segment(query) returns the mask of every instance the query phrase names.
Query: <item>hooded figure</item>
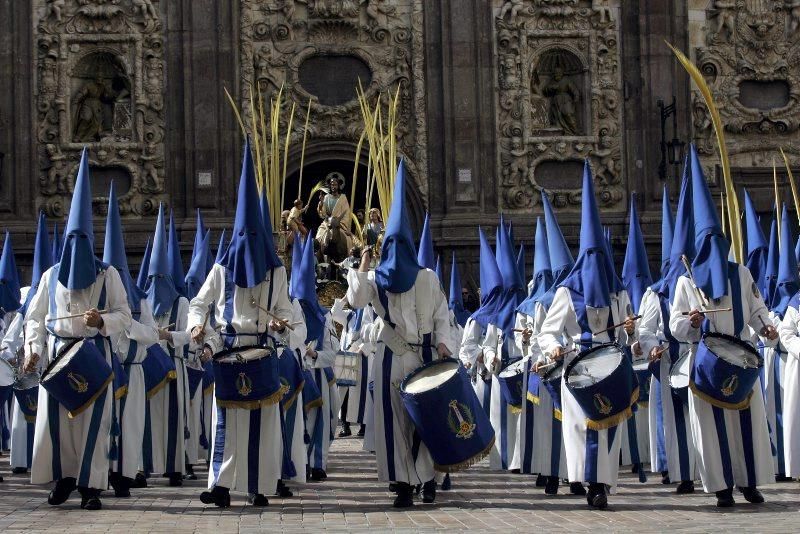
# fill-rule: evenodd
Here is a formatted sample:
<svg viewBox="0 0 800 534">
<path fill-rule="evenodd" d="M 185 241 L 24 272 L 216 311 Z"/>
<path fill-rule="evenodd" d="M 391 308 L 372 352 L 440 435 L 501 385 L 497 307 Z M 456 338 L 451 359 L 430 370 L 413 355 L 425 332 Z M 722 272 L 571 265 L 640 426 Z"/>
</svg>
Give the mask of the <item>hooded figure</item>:
<svg viewBox="0 0 800 534">
<path fill-rule="evenodd" d="M 148 237 L 142 259 L 137 276 L 137 285 L 140 289 L 145 290 L 148 281 L 151 250 L 151 237 Z"/>
<path fill-rule="evenodd" d="M 228 243 L 226 241 L 226 229 L 223 229 L 220 235 L 218 245 L 215 256 L 214 263 L 220 263 L 224 257 L 227 250 Z"/>
<path fill-rule="evenodd" d="M 545 226 L 547 234 L 547 240 L 550 257 L 550 264 L 552 272 L 552 283 L 546 293 L 541 297 L 541 302 L 545 309 L 549 308 L 557 289 L 570 273 L 574 265 L 574 259 L 570 251 L 556 218 L 549 200 L 546 193 L 542 190 L 542 200 L 545 219 Z"/>
<path fill-rule="evenodd" d="M 205 280 L 208 273 L 208 259 L 210 255 L 210 248 L 209 244 L 210 236 L 210 231 L 206 231 L 204 236 L 199 243 L 195 241 L 195 250 L 193 251 L 192 260 L 188 271 L 185 277 L 185 285 L 188 299 L 194 298 Z"/>
<path fill-rule="evenodd" d="M 14 312 L 22 306 L 21 297 L 19 275 L 16 264 L 10 233 L 6 231 L 2 254 L 0 261 L 0 315 L 6 323 L 10 322 L 6 316 L 9 313 Z"/>
<path fill-rule="evenodd" d="M 443 288 L 444 288 L 444 277 L 442 264 L 441 260 L 441 256 L 437 254 L 436 259 L 435 268 L 434 270 Z"/>
<path fill-rule="evenodd" d="M 75 184 L 67 225 L 67 236 L 60 262 L 43 274 L 38 289 L 28 305 L 25 329 L 26 367 L 31 370 L 43 355 L 45 366 L 76 338 L 83 338 L 85 350 L 103 359 L 110 369 L 115 348 L 114 342 L 131 323 L 131 315 L 124 286 L 116 267 L 103 265 L 93 254 L 92 209 L 88 156 L 84 148 Z M 43 388 L 39 389 L 31 475 L 33 484 L 57 483 L 47 499 L 52 506 L 64 503 L 76 487 L 82 495 L 81 507 L 90 510 L 101 509 L 100 491 L 108 487 L 111 436 L 115 429 L 112 425 L 113 388 L 110 376 L 106 385 L 76 413 L 71 414 Z M 103 373 L 104 365 L 94 365 L 79 374 Z"/>
<path fill-rule="evenodd" d="M 293 310 L 288 294 L 286 270 L 275 254 L 271 230 L 265 228 L 264 222 L 269 220 L 269 205 L 263 205 L 263 219 L 255 178 L 255 173 L 249 142 L 245 142 L 233 235 L 227 250 L 213 266 L 200 290 L 191 303 L 188 322 L 195 343 L 202 347 L 202 359 L 228 349 L 258 345 L 270 348 L 287 345 Z M 284 392 L 278 380 L 269 387 L 261 390 L 261 397 L 245 400 L 215 400 L 209 490 L 201 494 L 201 502 L 222 507 L 230 506 L 230 490 L 247 493 L 250 504 L 263 507 L 268 504 L 267 496 L 275 493 L 282 474 L 283 450 L 282 418 L 278 404 Z"/>
<path fill-rule="evenodd" d="M 761 227 L 760 221 L 749 193 L 745 189 L 744 193 L 745 203 L 746 241 L 747 255 L 745 265 L 750 271 L 762 295 L 767 295 L 766 288 L 765 273 L 766 271 L 769 246 Z"/>
<path fill-rule="evenodd" d="M 577 357 L 577 353 L 598 344 L 614 341 L 626 347 L 636 340 L 635 324 L 631 318 L 632 310 L 626 290 L 618 287 L 608 248 L 599 217 L 591 172 L 587 161 L 584 170 L 581 208 L 580 249 L 578 258 L 570 273 L 556 292 L 540 330 L 539 345 L 543 353 L 543 361 L 563 359 L 565 369 Z M 617 482 L 621 440 L 618 425 L 631 415 L 631 407 L 637 399 L 631 376 L 625 374 L 619 382 L 596 393 L 600 398 L 618 396 L 613 406 L 616 411 L 602 410 L 589 416 L 564 380 L 561 387 L 562 423 L 569 480 L 589 482 L 587 500 L 590 506 L 601 508 L 607 506 L 607 486 L 614 492 Z"/>
<path fill-rule="evenodd" d="M 26 293 L 20 312 L 24 317 L 31 299 L 35 294 L 37 290 L 44 272 L 54 264 L 51 252 L 51 246 L 46 225 L 46 218 L 44 213 L 40 212 L 35 240 L 31 273 L 31 282 L 29 288 Z"/>
<path fill-rule="evenodd" d="M 672 305 L 669 327 L 673 336 L 680 341 L 691 343 L 699 342 L 703 333 L 711 331 L 748 340 L 754 339 L 753 332 L 758 332 L 765 346 L 775 346 L 778 334 L 772 325 L 758 287 L 748 269 L 744 266 L 728 261 L 729 243 L 722 233 L 714 204 L 694 145 L 690 149 L 690 165 L 692 184 L 695 247 L 697 252 L 692 264 L 693 279 L 682 275 L 678 280 Z M 706 375 L 711 355 L 697 361 L 697 345 L 692 345 L 690 387 L 694 393 L 689 398 L 690 408 L 689 412 L 697 448 L 701 458 L 699 466 L 705 492 L 716 492 L 718 506 L 727 507 L 734 504 L 733 493 L 734 484 L 742 488 L 745 498 L 752 502 L 764 502 L 757 486 L 775 481 L 763 398 L 758 379 L 752 386 L 752 394 L 742 403 L 724 402 L 698 390 L 693 378 Z M 701 311 L 707 307 L 732 309 L 703 316 Z"/>
<path fill-rule="evenodd" d="M 174 219 L 174 212 L 170 209 L 170 220 L 168 246 L 168 263 L 173 282 L 178 293 L 182 296 L 186 297 L 186 291 L 185 274 L 181 256 L 180 243 L 178 238 L 176 225 Z"/>
<path fill-rule="evenodd" d="M 180 295 L 174 283 L 164 219 L 164 209 L 162 204 L 159 209 L 148 265 L 148 277 L 145 289 L 148 295 L 148 299 L 156 317 L 166 315 L 173 307 Z"/>
<path fill-rule="evenodd" d="M 686 268 L 682 259 L 685 255 L 687 261 L 691 262 L 695 257 L 694 234 L 694 224 L 692 182 L 689 173 L 690 167 L 688 154 L 684 166 L 684 170 L 669 254 L 669 261 L 665 271 L 663 269 L 664 262 L 662 256 L 662 267 L 661 280 L 654 285 L 654 290 L 671 304 L 679 277 L 686 273 Z"/>
<path fill-rule="evenodd" d="M 436 255 L 434 250 L 432 236 L 430 228 L 430 218 L 428 212 L 426 214 L 422 231 L 420 238 L 417 256 L 417 263 L 422 267 L 428 269 L 435 270 L 436 262 Z"/>
<path fill-rule="evenodd" d="M 670 260 L 671 248 L 673 239 L 675 223 L 666 186 L 663 191 L 662 200 L 662 233 L 661 252 L 660 275 L 662 277 L 666 275 L 670 264 Z"/>
<path fill-rule="evenodd" d="M 464 307 L 462 291 L 462 286 L 460 274 L 456 260 L 456 255 L 454 251 L 452 258 L 450 276 L 449 299 L 448 303 L 450 309 L 454 314 L 457 322 L 463 329 L 469 317 L 469 313 Z"/>
<path fill-rule="evenodd" d="M 537 218 L 534 253 L 534 267 L 532 285 L 528 298 L 523 301 L 519 306 L 517 311 L 533 317 L 535 310 L 535 306 L 550 288 L 553 282 L 553 275 L 550 262 L 550 253 L 548 245 L 546 228 L 541 218 Z"/>
<path fill-rule="evenodd" d="M 432 458 L 425 444 L 413 448 L 415 429 L 402 403 L 399 390 L 393 385 L 423 364 L 432 361 L 436 352 L 440 357 L 452 354 L 455 345 L 452 341 L 448 306 L 438 278 L 432 270 L 422 268 L 418 263 L 406 211 L 405 190 L 405 167 L 402 161 L 396 172 L 392 204 L 381 250 L 381 260 L 374 273 L 368 273 L 366 257 L 358 271 L 349 269 L 347 299 L 356 310 L 371 304 L 377 316 L 376 335 L 387 343 L 379 343 L 375 354 L 374 369 L 375 442 L 378 476 L 381 481 L 397 483 L 397 497 L 394 504 L 399 508 L 413 505 L 412 489 L 415 484 L 423 484 L 423 500 L 431 503 L 435 498 L 435 483 Z"/>
<path fill-rule="evenodd" d="M 776 306 L 776 293 L 780 258 L 779 237 L 779 233 L 782 229 L 779 230 L 774 216 L 771 223 L 769 245 L 764 274 L 764 287 L 762 293 L 767 307 L 771 310 Z"/>
<path fill-rule="evenodd" d="M 58 230 L 58 224 L 54 222 L 53 231 L 53 238 L 51 246 L 52 248 L 52 264 L 59 263 L 63 249 L 63 236 Z"/>
<path fill-rule="evenodd" d="M 497 261 L 483 229 L 479 228 L 480 258 L 480 306 L 470 317 L 484 329 L 486 328 L 493 317 L 502 298 L 503 284 L 503 278 L 497 265 Z"/>
<path fill-rule="evenodd" d="M 143 440 L 145 432 L 146 395 L 144 374 L 141 364 L 147 356 L 147 348 L 158 341 L 158 333 L 146 293 L 136 285 L 129 270 L 118 203 L 114 184 L 112 180 L 109 196 L 108 212 L 106 222 L 103 262 L 117 269 L 124 287 L 132 314 L 132 323 L 113 341 L 118 351 L 114 357 L 119 358 L 127 380 L 127 394 L 120 399 L 115 399 L 115 414 L 121 429 L 120 436 L 111 438 L 118 440 L 119 446 L 118 458 L 113 462 L 109 480 L 118 497 L 130 496 L 130 488 L 142 462 Z"/>
</svg>

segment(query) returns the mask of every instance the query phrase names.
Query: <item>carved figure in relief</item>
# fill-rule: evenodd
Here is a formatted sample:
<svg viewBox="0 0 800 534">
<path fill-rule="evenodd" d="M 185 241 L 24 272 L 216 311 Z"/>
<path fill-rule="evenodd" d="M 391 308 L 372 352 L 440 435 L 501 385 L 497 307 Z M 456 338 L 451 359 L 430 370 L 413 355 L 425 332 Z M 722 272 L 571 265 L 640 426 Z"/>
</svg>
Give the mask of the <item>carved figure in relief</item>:
<svg viewBox="0 0 800 534">
<path fill-rule="evenodd" d="M 47 6 L 47 10 L 45 16 L 47 18 L 52 16 L 56 21 L 61 22 L 62 20 L 62 10 L 65 6 L 65 0 L 48 0 Z"/>
<path fill-rule="evenodd" d="M 373 22 L 376 25 L 381 25 L 381 14 L 387 17 L 395 12 L 395 7 L 393 6 L 386 5 L 385 0 L 360 0 L 361 5 L 366 5 L 366 14 L 369 20 Z"/>
<path fill-rule="evenodd" d="M 549 99 L 549 125 L 561 128 L 566 135 L 578 135 L 579 129 L 576 105 L 581 97 L 579 89 L 569 79 L 565 77 L 563 69 L 557 67 L 553 72 L 552 78 L 542 89 L 543 95 Z"/>
<path fill-rule="evenodd" d="M 514 186 L 520 184 L 528 173 L 527 158 L 527 152 L 520 137 L 514 136 L 507 143 L 502 143 L 504 149 L 501 156 L 503 167 L 503 186 Z"/>
<path fill-rule="evenodd" d="M 600 16 L 600 23 L 603 24 L 613 22 L 613 19 L 611 9 L 608 5 L 608 0 L 592 0 L 592 11 Z"/>
<path fill-rule="evenodd" d="M 157 20 L 158 17 L 157 12 L 151 1 L 152 0 L 132 0 L 134 8 L 134 12 L 140 12 L 146 21 L 153 20 Z"/>
<path fill-rule="evenodd" d="M 504 21 L 507 15 L 509 22 L 513 24 L 516 20 L 519 13 L 524 8 L 524 4 L 523 0 L 506 0 L 502 6 L 498 18 Z"/>
<path fill-rule="evenodd" d="M 103 78 L 99 77 L 94 80 L 87 81 L 79 91 L 74 98 L 73 129 L 73 142 L 88 142 L 99 141 L 104 131 L 104 106 L 114 101 L 114 96 L 107 86 Z"/>
<path fill-rule="evenodd" d="M 791 33 L 793 33 L 800 29 L 800 0 L 792 0 L 787 7 L 789 8 L 789 26 Z"/>
<path fill-rule="evenodd" d="M 735 30 L 735 13 L 736 5 L 735 1 L 729 0 L 715 0 L 714 5 L 717 11 L 717 26 L 716 33 L 721 36 L 724 29 L 726 34 L 726 39 L 730 41 L 733 38 Z"/>
<path fill-rule="evenodd" d="M 65 167 L 66 157 L 55 144 L 46 144 L 45 147 L 51 166 L 47 169 L 46 182 L 43 175 L 40 181 L 40 186 L 43 194 L 67 193 L 68 189 L 65 182 L 67 174 Z"/>
<path fill-rule="evenodd" d="M 509 89 L 516 88 L 519 83 L 519 77 L 518 58 L 514 55 L 506 55 L 502 57 L 500 66 L 502 74 L 501 82 L 502 82 L 504 88 Z"/>
</svg>

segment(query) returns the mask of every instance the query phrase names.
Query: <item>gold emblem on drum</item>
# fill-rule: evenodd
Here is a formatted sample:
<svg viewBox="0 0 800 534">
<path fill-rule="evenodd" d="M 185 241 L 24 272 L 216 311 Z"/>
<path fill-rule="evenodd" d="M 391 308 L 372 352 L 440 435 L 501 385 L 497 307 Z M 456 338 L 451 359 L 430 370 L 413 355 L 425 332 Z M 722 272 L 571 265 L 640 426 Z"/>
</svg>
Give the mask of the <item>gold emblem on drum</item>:
<svg viewBox="0 0 800 534">
<path fill-rule="evenodd" d="M 604 415 L 608 415 L 611 413 L 613 406 L 609 398 L 599 393 L 594 393 L 593 399 L 595 407 L 600 413 Z"/>
<path fill-rule="evenodd" d="M 245 397 L 249 395 L 252 391 L 252 380 L 243 372 L 241 372 L 236 380 L 236 387 L 239 394 Z"/>
<path fill-rule="evenodd" d="M 464 439 L 468 439 L 472 437 L 476 426 L 471 412 L 468 406 L 455 400 L 451 400 L 449 404 L 448 425 L 453 433 L 458 437 Z"/>
<path fill-rule="evenodd" d="M 724 381 L 721 390 L 723 396 L 728 397 L 734 394 L 734 392 L 738 389 L 739 383 L 738 375 L 731 375 Z"/>
<path fill-rule="evenodd" d="M 67 376 L 68 382 L 72 389 L 79 393 L 84 393 L 88 391 L 89 384 L 87 380 L 81 375 L 77 373 L 69 372 Z"/>
<path fill-rule="evenodd" d="M 26 407 L 27 407 L 29 411 L 35 412 L 37 410 L 38 406 L 38 402 L 36 398 L 32 395 L 28 394 L 25 395 L 25 399 Z"/>
</svg>

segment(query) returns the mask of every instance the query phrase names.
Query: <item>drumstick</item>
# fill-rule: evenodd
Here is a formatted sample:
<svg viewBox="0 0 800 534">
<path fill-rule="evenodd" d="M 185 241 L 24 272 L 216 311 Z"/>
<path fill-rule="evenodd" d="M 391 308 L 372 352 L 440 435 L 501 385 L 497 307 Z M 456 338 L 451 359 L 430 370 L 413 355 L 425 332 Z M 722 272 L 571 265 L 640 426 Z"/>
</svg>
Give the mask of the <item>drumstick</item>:
<svg viewBox="0 0 800 534">
<path fill-rule="evenodd" d="M 714 309 L 698 310 L 703 314 L 716 313 L 721 312 L 725 312 L 732 311 L 732 307 L 729 307 L 725 308 L 718 308 Z M 691 314 L 693 312 L 689 311 L 684 311 L 680 313 L 683 316 L 687 316 Z"/>
<path fill-rule="evenodd" d="M 681 260 L 693 285 L 694 288 L 702 307 L 708 306 L 709 303 L 708 300 L 700 289 L 697 285 L 692 272 L 690 263 L 686 255 L 681 255 Z"/>
<path fill-rule="evenodd" d="M 54 321 L 62 320 L 71 319 L 82 317 L 83 317 L 86 312 L 65 316 L 55 318 Z M 105 314 L 109 312 L 109 310 L 105 309 L 101 310 L 97 313 L 101 314 Z"/>
<path fill-rule="evenodd" d="M 626 319 L 626 321 L 613 325 L 601 330 L 594 332 L 593 331 L 593 335 L 597 335 L 604 332 L 616 329 L 625 325 L 628 319 Z M 636 320 L 641 319 L 642 315 L 637 315 L 630 318 L 635 321 Z"/>
<path fill-rule="evenodd" d="M 264 312 L 273 319 L 281 323 L 292 331 L 294 331 L 294 328 L 290 322 L 279 317 L 269 310 L 256 302 L 255 299 L 251 299 L 251 305 L 259 309 Z"/>
</svg>

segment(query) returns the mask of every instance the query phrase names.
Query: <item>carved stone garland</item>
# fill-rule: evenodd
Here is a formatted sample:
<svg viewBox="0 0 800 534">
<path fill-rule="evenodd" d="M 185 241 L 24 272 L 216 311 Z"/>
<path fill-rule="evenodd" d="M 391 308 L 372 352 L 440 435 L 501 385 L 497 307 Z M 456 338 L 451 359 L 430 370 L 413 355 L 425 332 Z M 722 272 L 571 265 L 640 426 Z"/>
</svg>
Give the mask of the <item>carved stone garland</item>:
<svg viewBox="0 0 800 534">
<path fill-rule="evenodd" d="M 35 90 L 39 175 L 38 205 L 50 217 L 63 217 L 67 211 L 82 147 L 90 149 L 90 161 L 96 175 L 108 172 L 130 180 L 130 188 L 119 197 L 122 214 L 148 215 L 157 212 L 159 201 L 167 199 L 164 186 L 164 136 L 165 132 L 163 35 L 156 0 L 34 0 L 34 17 L 37 41 Z M 94 191 L 96 213 L 105 213 L 105 191 Z"/>
<path fill-rule="evenodd" d="M 623 183 L 621 86 L 618 9 L 605 0 L 494 0 L 498 106 L 496 121 L 500 133 L 498 167 L 500 206 L 505 210 L 523 210 L 540 203 L 539 191 L 544 187 L 551 194 L 556 208 L 577 209 L 580 202 L 580 166 L 587 156 L 592 163 L 600 207 L 624 210 L 625 187 Z"/>
<path fill-rule="evenodd" d="M 319 56 L 343 56 L 357 58 L 371 70 L 371 82 L 363 88 L 373 104 L 379 92 L 385 102 L 387 91 L 395 92 L 400 87 L 398 128 L 399 154 L 405 157 L 408 170 L 415 178 L 424 198 L 427 194 L 427 155 L 424 68 L 423 62 L 424 54 L 422 0 L 395 2 L 387 0 L 240 0 L 241 100 L 245 120 L 249 120 L 251 87 L 256 79 L 267 104 L 281 86 L 290 102 L 281 120 L 281 136 L 287 127 L 285 120 L 292 101 L 297 105 L 291 142 L 295 145 L 302 139 L 306 107 L 311 94 L 301 83 L 299 72 L 304 61 Z M 361 111 L 353 89 L 353 98 L 339 105 L 324 105 L 314 101 L 307 142 L 309 146 L 332 141 L 344 141 L 352 144 L 354 154 L 362 129 Z"/>
</svg>

